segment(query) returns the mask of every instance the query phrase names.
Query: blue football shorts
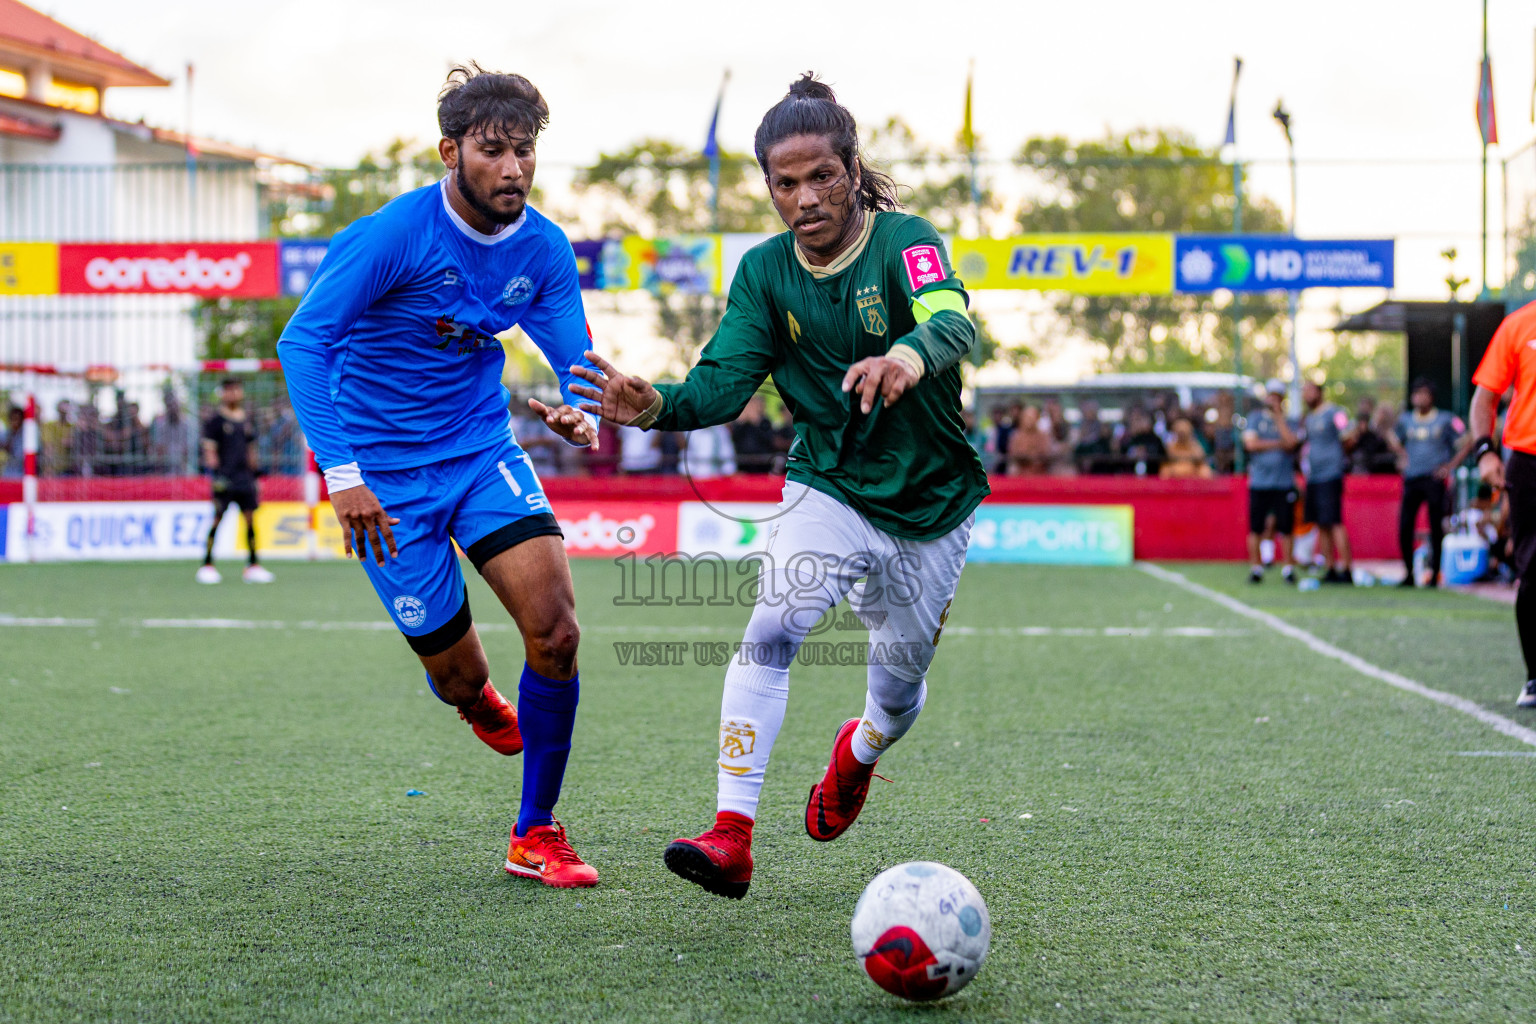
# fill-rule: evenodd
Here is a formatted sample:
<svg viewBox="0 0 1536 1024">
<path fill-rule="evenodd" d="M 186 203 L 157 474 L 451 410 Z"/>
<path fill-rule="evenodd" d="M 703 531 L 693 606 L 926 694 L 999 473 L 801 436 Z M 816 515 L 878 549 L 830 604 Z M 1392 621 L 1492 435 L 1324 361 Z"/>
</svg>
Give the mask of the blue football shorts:
<svg viewBox="0 0 1536 1024">
<path fill-rule="evenodd" d="M 422 467 L 394 470 L 363 470 L 363 479 L 389 515 L 401 521 L 392 528 L 399 554 L 379 567 L 363 536 L 353 538 L 363 566 L 387 611 L 418 656 L 430 656 L 448 650 L 467 633 L 472 623 L 465 584 L 453 542 L 457 542 L 479 572 L 493 557 L 530 538 L 547 535 L 563 536 L 527 454 L 510 438 L 489 448 Z"/>
</svg>

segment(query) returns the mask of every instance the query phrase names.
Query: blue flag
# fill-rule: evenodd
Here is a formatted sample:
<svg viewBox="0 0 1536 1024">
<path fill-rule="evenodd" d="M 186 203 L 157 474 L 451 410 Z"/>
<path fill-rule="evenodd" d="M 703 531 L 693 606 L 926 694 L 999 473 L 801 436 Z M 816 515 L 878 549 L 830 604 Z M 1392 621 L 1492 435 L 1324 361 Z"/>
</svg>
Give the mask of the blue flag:
<svg viewBox="0 0 1536 1024">
<path fill-rule="evenodd" d="M 717 129 L 725 87 L 729 79 L 730 73 L 728 69 L 724 76 L 710 122 L 705 143 L 702 151 L 703 155 L 713 160 L 719 156 L 719 148 L 717 138 Z"/>
<path fill-rule="evenodd" d="M 1234 57 L 1234 72 L 1225 134 L 1222 145 L 1235 145 L 1235 110 L 1237 87 L 1242 65 L 1242 59 Z"/>
</svg>

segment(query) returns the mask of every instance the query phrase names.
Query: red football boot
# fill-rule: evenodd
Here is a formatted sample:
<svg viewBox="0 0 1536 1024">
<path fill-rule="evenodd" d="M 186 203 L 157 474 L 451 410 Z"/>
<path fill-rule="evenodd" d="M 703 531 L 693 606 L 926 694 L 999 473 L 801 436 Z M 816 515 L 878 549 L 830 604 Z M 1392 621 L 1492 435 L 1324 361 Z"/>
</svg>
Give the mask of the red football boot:
<svg viewBox="0 0 1536 1024">
<path fill-rule="evenodd" d="M 669 844 L 664 853 L 664 865 L 676 875 L 700 886 L 710 893 L 733 899 L 742 899 L 748 890 L 753 866 L 751 839 L 753 820 L 735 812 L 723 811 L 718 813 L 715 826 L 696 839 L 677 839 Z"/>
<path fill-rule="evenodd" d="M 811 839 L 824 842 L 838 838 L 858 817 L 866 798 L 875 765 L 861 763 L 852 754 L 851 741 L 861 719 L 854 718 L 845 722 L 836 733 L 831 757 L 824 778 L 810 789 L 805 816 L 805 828 Z"/>
<path fill-rule="evenodd" d="M 523 751 L 523 741 L 520 732 L 515 708 L 502 697 L 488 680 L 474 704 L 458 707 L 460 717 L 471 725 L 476 736 L 497 752 L 504 755 L 514 755 Z"/>
<path fill-rule="evenodd" d="M 557 820 L 551 824 L 531 827 L 525 835 L 518 836 L 513 828 L 503 869 L 511 874 L 538 879 L 545 885 L 562 888 L 590 887 L 598 884 L 598 872 L 579 858 L 567 840 L 564 828 Z"/>
</svg>

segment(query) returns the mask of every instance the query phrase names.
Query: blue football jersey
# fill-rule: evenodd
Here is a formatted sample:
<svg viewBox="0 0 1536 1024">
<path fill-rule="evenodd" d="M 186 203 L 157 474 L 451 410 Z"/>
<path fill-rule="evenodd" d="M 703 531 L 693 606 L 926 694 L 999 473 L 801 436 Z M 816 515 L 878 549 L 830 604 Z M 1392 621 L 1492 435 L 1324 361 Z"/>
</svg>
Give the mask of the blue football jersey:
<svg viewBox="0 0 1536 1024">
<path fill-rule="evenodd" d="M 530 206 L 518 220 L 489 237 L 474 230 L 448 206 L 446 180 L 403 195 L 337 234 L 278 346 L 292 401 L 319 464 L 324 470 L 356 461 L 361 469 L 401 469 L 427 465 L 502 443 L 509 435 L 508 393 L 501 383 L 505 355 L 496 335 L 518 325 L 540 347 L 557 375 L 565 402 L 573 404 L 571 364 L 587 364 L 583 353 L 591 346 L 573 251 L 563 231 Z"/>
</svg>

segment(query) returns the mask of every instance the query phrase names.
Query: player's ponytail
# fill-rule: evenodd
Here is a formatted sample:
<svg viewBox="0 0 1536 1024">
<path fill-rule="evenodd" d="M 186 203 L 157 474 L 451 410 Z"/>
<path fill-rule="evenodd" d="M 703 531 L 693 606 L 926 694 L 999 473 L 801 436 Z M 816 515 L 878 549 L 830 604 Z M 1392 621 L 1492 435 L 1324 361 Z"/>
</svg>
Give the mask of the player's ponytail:
<svg viewBox="0 0 1536 1024">
<path fill-rule="evenodd" d="M 754 137 L 754 150 L 757 161 L 764 174 L 768 173 L 767 153 L 775 144 L 798 135 L 818 135 L 826 138 L 849 174 L 857 174 L 859 179 L 858 202 L 866 210 L 896 209 L 900 206 L 896 185 L 890 176 L 870 166 L 859 152 L 856 122 L 850 112 L 837 102 L 834 92 L 827 84 L 816 79 L 813 72 L 808 72 L 790 86 L 788 94 L 765 114 Z"/>
</svg>

